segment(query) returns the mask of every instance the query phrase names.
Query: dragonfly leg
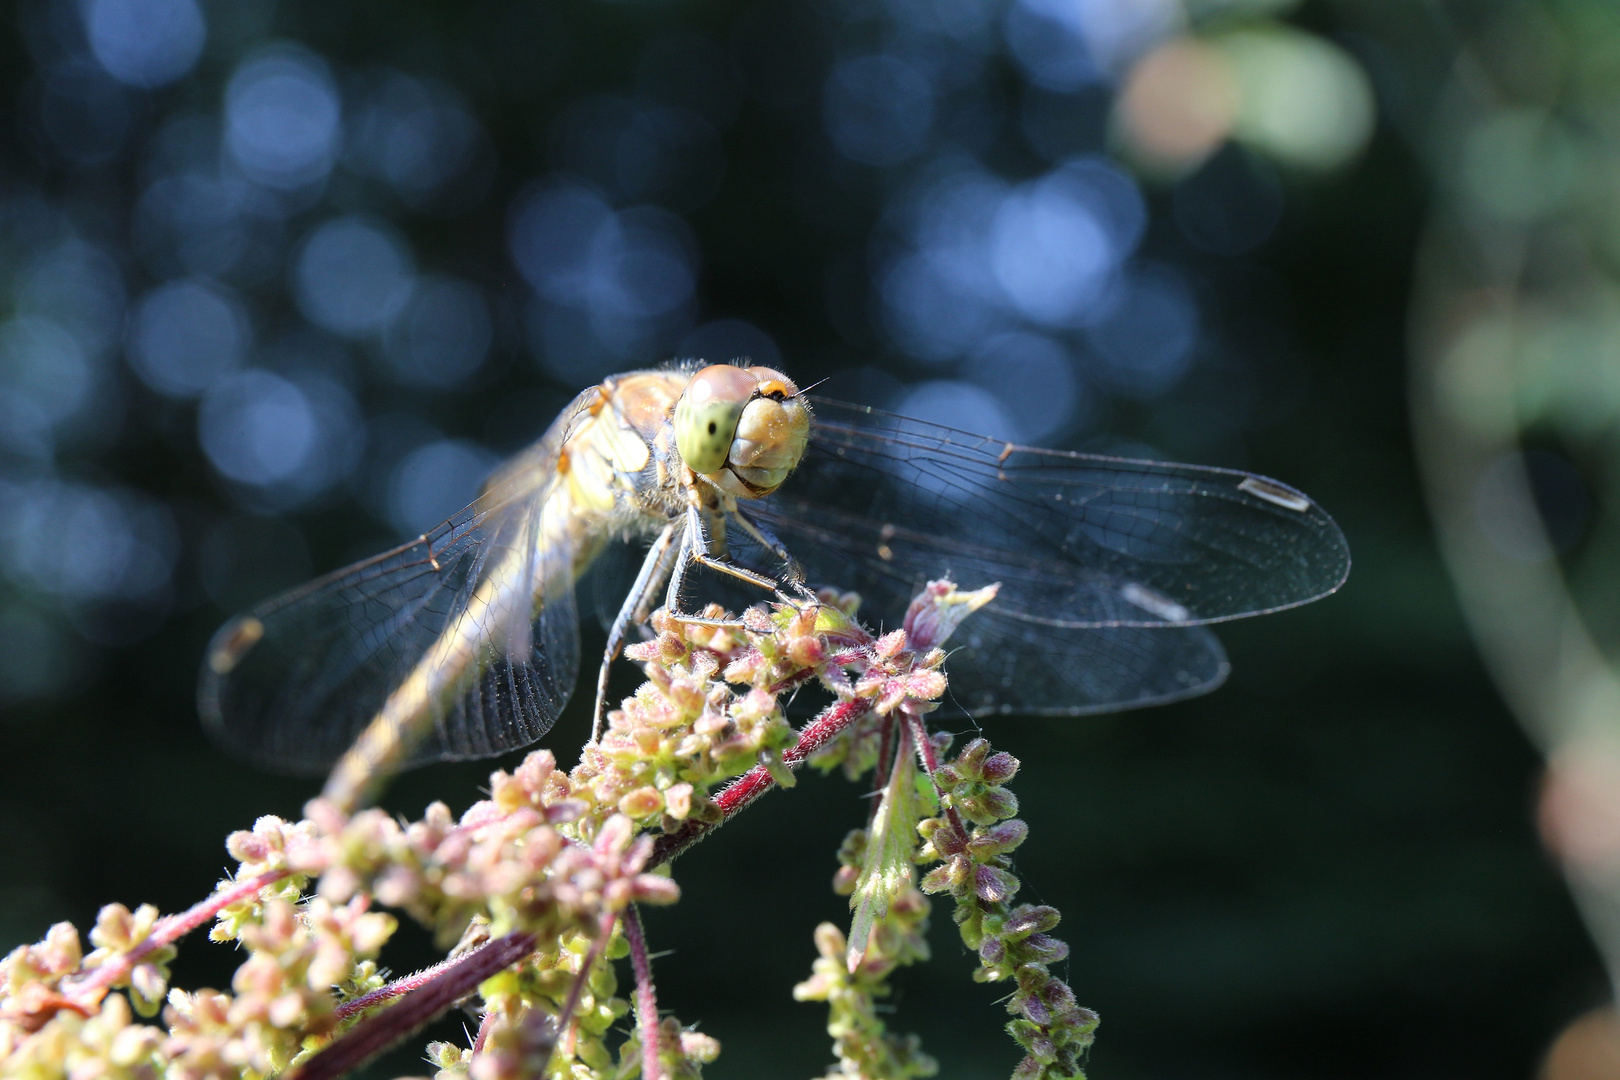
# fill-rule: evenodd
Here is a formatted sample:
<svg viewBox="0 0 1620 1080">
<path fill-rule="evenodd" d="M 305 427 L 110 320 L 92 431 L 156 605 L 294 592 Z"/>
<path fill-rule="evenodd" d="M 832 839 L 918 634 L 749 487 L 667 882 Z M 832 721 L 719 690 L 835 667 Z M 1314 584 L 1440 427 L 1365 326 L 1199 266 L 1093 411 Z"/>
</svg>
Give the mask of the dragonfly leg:
<svg viewBox="0 0 1620 1080">
<path fill-rule="evenodd" d="M 716 553 L 711 550 L 714 546 L 707 532 L 703 529 L 701 513 L 695 507 L 688 512 L 688 556 L 690 561 L 736 578 L 771 592 L 786 603 L 793 603 L 781 590 L 781 582 L 775 578 L 739 565 L 728 558 L 723 551 Z M 780 548 L 779 544 L 773 545 L 767 538 L 766 546 Z M 761 533 L 759 539 L 765 539 Z"/>
<path fill-rule="evenodd" d="M 774 579 L 709 553 L 710 539 L 703 525 L 701 513 L 695 506 L 688 509 L 685 536 L 670 576 L 665 605 L 669 616 L 685 623 L 738 629 L 743 625 L 740 619 L 712 619 L 681 612 L 681 593 L 688 569 L 694 563 L 708 567 L 771 592 L 784 602 L 793 605 L 793 601 L 782 592 L 779 583 Z"/>
<path fill-rule="evenodd" d="M 778 538 L 769 531 L 755 522 L 738 507 L 732 511 L 732 517 L 748 535 L 782 562 L 784 572 L 780 583 L 794 587 L 810 599 L 814 599 L 814 593 L 804 587 L 802 569 Z"/>
<path fill-rule="evenodd" d="M 598 677 L 590 743 L 595 744 L 600 737 L 606 710 L 606 697 L 611 666 L 623 648 L 630 626 L 643 622 L 649 616 L 650 600 L 670 574 L 684 543 L 684 530 L 679 522 L 670 522 L 661 532 L 652 545 L 609 631 L 607 643 Z"/>
</svg>

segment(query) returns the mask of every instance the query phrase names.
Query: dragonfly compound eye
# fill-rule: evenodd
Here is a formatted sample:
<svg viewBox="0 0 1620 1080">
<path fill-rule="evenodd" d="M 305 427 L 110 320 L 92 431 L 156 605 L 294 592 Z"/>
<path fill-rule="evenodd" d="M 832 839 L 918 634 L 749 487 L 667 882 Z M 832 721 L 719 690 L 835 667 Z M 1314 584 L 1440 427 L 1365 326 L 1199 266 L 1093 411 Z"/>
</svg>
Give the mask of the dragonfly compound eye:
<svg viewBox="0 0 1620 1080">
<path fill-rule="evenodd" d="M 809 406 L 796 387 L 786 376 L 769 368 L 755 367 L 747 370 L 758 379 L 757 394 L 743 409 L 728 455 L 729 475 L 740 482 L 734 486 L 722 478 L 721 486 L 733 494 L 750 498 L 768 494 L 781 485 L 801 460 L 808 442 L 810 421 Z"/>
<path fill-rule="evenodd" d="M 756 376 L 741 368 L 729 365 L 713 365 L 697 372 L 689 382 L 676 406 L 674 422 L 677 447 L 683 461 L 698 474 L 712 474 L 724 468 L 743 410 L 753 396 L 759 381 Z"/>
</svg>

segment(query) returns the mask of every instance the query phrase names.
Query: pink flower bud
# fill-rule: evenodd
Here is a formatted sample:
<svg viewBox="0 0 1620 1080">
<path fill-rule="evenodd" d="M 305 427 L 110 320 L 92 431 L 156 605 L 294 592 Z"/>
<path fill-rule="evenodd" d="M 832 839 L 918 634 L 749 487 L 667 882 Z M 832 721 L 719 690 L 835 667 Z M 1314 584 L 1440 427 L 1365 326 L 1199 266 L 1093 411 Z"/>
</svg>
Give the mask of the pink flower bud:
<svg viewBox="0 0 1620 1080">
<path fill-rule="evenodd" d="M 265 861 L 269 854 L 269 848 L 263 838 L 252 832 L 241 830 L 230 833 L 226 842 L 227 852 L 240 863 L 256 863 Z"/>
<path fill-rule="evenodd" d="M 294 1028 L 304 1015 L 305 1008 L 302 996 L 296 992 L 290 991 L 278 996 L 270 1002 L 267 1017 L 272 1025 L 282 1028 Z"/>
<path fill-rule="evenodd" d="M 633 818 L 644 818 L 656 813 L 660 813 L 664 808 L 664 800 L 662 794 L 653 786 L 643 786 L 624 795 L 618 802 L 619 811 Z"/>
<path fill-rule="evenodd" d="M 880 637 L 874 645 L 872 651 L 877 658 L 884 660 L 891 660 L 905 650 L 906 642 L 906 636 L 904 630 L 894 630 Z"/>
<path fill-rule="evenodd" d="M 792 639 L 788 648 L 788 656 L 797 666 L 805 668 L 817 668 L 826 662 L 826 652 L 818 638 L 811 636 L 803 636 Z"/>
<path fill-rule="evenodd" d="M 1010 899 L 1016 892 L 1019 886 L 1017 879 L 1010 874 L 997 868 L 986 866 L 979 866 L 974 875 L 974 892 L 987 903 L 997 903 Z"/>
<path fill-rule="evenodd" d="M 651 874 L 641 874 L 633 880 L 633 896 L 638 902 L 654 904 L 672 904 L 679 900 L 680 892 L 678 884 L 669 878 Z"/>
<path fill-rule="evenodd" d="M 999 785 L 1009 782 L 1017 772 L 1020 762 L 1012 755 L 1005 752 L 998 752 L 991 755 L 982 762 L 980 774 L 985 782 Z"/>
<path fill-rule="evenodd" d="M 1069 956 L 1069 947 L 1065 942 L 1045 934 L 1037 933 L 1021 942 L 1021 950 L 1028 961 L 1045 964 L 1055 963 Z"/>
<path fill-rule="evenodd" d="M 1005 926 L 1005 933 L 1011 936 L 1026 936 L 1032 933 L 1049 931 L 1055 928 L 1060 920 L 1060 913 L 1053 907 L 1042 905 L 1022 905 L 1013 911 Z"/>
<path fill-rule="evenodd" d="M 1027 836 L 1028 828 L 1020 819 L 1010 819 L 988 827 L 976 829 L 967 844 L 968 851 L 980 859 L 1002 855 L 1014 849 L 1023 843 Z"/>
</svg>

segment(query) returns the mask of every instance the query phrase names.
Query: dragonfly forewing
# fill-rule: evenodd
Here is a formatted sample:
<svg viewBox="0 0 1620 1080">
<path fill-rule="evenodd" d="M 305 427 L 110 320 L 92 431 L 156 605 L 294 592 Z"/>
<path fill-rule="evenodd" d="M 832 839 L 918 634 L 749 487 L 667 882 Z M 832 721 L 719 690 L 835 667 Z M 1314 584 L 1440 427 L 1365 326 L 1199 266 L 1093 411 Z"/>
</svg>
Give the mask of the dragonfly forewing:
<svg viewBox="0 0 1620 1080">
<path fill-rule="evenodd" d="M 1336 524 L 1319 506 L 1284 484 L 1236 471 L 1025 448 L 858 406 L 818 400 L 812 445 L 791 484 L 746 511 L 779 537 L 803 567 L 808 581 L 861 592 L 867 619 L 896 621 L 909 598 L 928 579 L 947 577 L 969 588 L 1000 581 L 998 599 L 971 621 L 950 664 L 954 700 L 973 715 L 1003 712 L 1080 714 L 1166 702 L 1205 692 L 1223 682 L 1228 668 L 1219 642 L 1204 624 L 1303 604 L 1335 590 L 1349 571 L 1348 548 Z"/>
<path fill-rule="evenodd" d="M 423 538 L 267 602 L 228 623 L 216 637 L 202 672 L 199 698 L 204 721 L 225 744 L 264 765 L 289 772 L 314 773 L 330 767 L 372 723 L 381 708 L 392 708 L 396 766 L 489 755 L 534 742 L 550 728 L 578 678 L 579 650 L 569 533 L 545 520 L 554 487 L 547 472 L 537 472 L 526 490 L 503 484 Z"/>
<path fill-rule="evenodd" d="M 905 591 L 927 576 L 948 573 L 964 585 L 1002 581 L 996 607 L 1034 622 L 1074 627 L 1183 625 L 1237 618 L 1304 604 L 1336 590 L 1349 572 L 1348 548 L 1338 527 L 1320 507 L 1286 485 L 1238 471 L 1026 448 L 862 407 L 818 400 L 815 436 L 794 483 L 772 498 L 771 521 L 807 521 L 815 534 L 806 542 L 840 548 L 838 563 L 862 566 L 863 577 L 898 582 Z M 796 548 L 794 554 L 808 565 L 812 555 Z"/>
</svg>

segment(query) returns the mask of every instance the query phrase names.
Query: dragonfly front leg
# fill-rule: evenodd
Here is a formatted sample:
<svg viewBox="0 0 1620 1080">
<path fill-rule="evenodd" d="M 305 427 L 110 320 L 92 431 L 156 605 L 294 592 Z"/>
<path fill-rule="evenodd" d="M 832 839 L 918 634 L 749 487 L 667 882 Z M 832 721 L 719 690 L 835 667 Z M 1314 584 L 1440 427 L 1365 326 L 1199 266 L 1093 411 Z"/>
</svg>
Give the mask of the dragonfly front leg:
<svg viewBox="0 0 1620 1080">
<path fill-rule="evenodd" d="M 644 622 L 650 615 L 651 597 L 655 596 L 666 578 L 671 578 L 673 568 L 685 546 L 685 530 L 681 520 L 668 523 L 652 544 L 635 580 L 611 626 L 598 678 L 590 743 L 595 744 L 600 738 L 606 707 L 606 697 L 611 666 L 622 649 L 630 627 Z"/>
<path fill-rule="evenodd" d="M 788 586 L 800 594 L 802 599 L 814 602 L 816 598 L 814 591 L 808 588 L 804 583 L 802 569 L 779 539 L 769 531 L 755 522 L 739 508 L 732 510 L 732 517 L 753 540 L 780 560 L 783 565 L 783 576 L 780 583 Z"/>
<path fill-rule="evenodd" d="M 688 508 L 686 538 L 672 574 L 666 600 L 666 608 L 672 616 L 688 623 L 733 627 L 742 625 L 739 620 L 719 620 L 687 615 L 680 612 L 680 594 L 688 567 L 694 563 L 705 566 L 773 593 L 778 600 L 797 609 L 797 603 L 783 591 L 778 580 L 736 564 L 725 558 L 723 550 L 718 554 L 711 551 L 715 546 L 704 528 L 701 511 L 696 506 Z"/>
</svg>

